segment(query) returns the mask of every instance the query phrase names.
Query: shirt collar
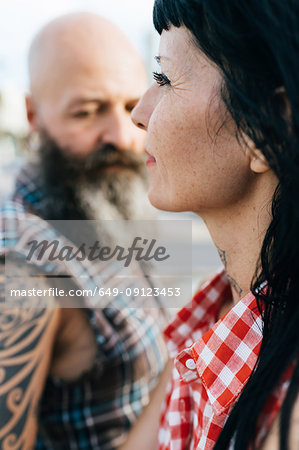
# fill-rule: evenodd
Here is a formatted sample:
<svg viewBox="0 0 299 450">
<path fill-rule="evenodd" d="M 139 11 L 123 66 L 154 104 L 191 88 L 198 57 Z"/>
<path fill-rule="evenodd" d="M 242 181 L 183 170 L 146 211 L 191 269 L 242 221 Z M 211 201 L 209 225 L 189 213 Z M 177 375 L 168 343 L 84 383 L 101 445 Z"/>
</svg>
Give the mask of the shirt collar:
<svg viewBox="0 0 299 450">
<path fill-rule="evenodd" d="M 197 293 L 191 302 L 179 312 L 174 320 L 165 331 L 169 351 L 172 357 L 180 351 L 175 363 L 181 377 L 186 382 L 190 382 L 200 378 L 206 390 L 215 414 L 219 415 L 235 400 L 242 390 L 252 372 L 256 362 L 262 339 L 262 322 L 255 298 L 251 292 L 241 300 L 222 318 L 216 322 L 220 306 L 231 296 L 230 286 L 224 272 L 221 271 Z"/>
</svg>

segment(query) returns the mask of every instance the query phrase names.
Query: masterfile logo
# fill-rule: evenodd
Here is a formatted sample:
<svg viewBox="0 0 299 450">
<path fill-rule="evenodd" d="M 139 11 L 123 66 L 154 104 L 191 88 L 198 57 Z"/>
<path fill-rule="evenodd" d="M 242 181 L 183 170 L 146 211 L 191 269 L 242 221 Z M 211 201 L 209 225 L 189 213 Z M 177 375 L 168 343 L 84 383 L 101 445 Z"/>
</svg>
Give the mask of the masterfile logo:
<svg viewBox="0 0 299 450">
<path fill-rule="evenodd" d="M 135 237 L 131 245 L 127 248 L 117 245 L 113 248 L 103 245 L 101 246 L 99 241 L 95 241 L 91 246 L 83 243 L 78 247 L 67 245 L 59 247 L 59 240 L 48 241 L 46 240 L 39 241 L 33 240 L 28 243 L 29 252 L 25 259 L 30 262 L 34 255 L 39 262 L 47 253 L 47 259 L 51 262 L 56 260 L 63 261 L 70 261 L 74 259 L 78 261 L 83 261 L 86 259 L 93 261 L 99 260 L 105 262 L 115 259 L 124 263 L 124 267 L 128 267 L 132 260 L 148 262 L 155 259 L 156 262 L 168 260 L 170 256 L 167 252 L 166 247 L 157 245 L 157 239 L 144 239 L 141 237 Z"/>
</svg>

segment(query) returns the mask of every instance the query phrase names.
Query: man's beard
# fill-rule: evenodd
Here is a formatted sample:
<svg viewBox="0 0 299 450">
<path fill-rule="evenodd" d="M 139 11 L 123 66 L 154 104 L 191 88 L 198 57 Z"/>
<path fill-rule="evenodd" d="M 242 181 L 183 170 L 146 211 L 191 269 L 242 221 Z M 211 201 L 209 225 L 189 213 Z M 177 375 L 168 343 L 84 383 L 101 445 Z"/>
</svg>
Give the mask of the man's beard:
<svg viewBox="0 0 299 450">
<path fill-rule="evenodd" d="M 39 212 L 46 220 L 113 220 L 126 219 L 130 220 L 145 219 L 150 219 L 154 217 L 154 210 L 147 199 L 147 176 L 143 157 L 133 151 L 119 149 L 112 145 L 101 145 L 88 156 L 80 158 L 70 154 L 66 149 L 62 149 L 44 129 L 40 134 L 39 157 L 40 161 L 41 177 L 45 199 L 43 210 Z"/>
</svg>

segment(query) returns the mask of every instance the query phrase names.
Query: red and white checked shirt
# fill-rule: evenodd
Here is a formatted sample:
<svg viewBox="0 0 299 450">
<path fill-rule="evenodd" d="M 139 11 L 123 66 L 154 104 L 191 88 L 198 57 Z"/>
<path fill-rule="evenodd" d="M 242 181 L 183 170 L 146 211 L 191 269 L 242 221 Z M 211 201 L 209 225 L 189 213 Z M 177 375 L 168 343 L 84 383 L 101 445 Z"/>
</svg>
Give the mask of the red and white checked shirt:
<svg viewBox="0 0 299 450">
<path fill-rule="evenodd" d="M 176 358 L 172 379 L 168 386 L 166 397 L 162 410 L 159 438 L 159 450 L 212 449 L 232 409 L 247 381 L 255 365 L 262 340 L 262 323 L 255 298 L 251 292 L 241 300 L 221 319 L 217 321 L 221 305 L 227 300 L 232 298 L 231 290 L 224 272 L 221 271 L 197 293 L 191 302 L 179 312 L 164 332 L 171 358 Z M 257 446 L 264 439 L 280 408 L 288 385 L 288 376 L 270 398 L 259 420 L 256 440 Z"/>
</svg>

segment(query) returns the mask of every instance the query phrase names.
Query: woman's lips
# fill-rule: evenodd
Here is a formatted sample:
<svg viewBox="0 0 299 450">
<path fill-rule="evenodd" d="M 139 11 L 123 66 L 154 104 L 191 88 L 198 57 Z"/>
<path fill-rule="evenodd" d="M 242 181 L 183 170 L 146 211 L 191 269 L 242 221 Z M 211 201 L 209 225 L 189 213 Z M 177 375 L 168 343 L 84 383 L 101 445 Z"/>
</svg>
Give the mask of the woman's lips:
<svg viewBox="0 0 299 450">
<path fill-rule="evenodd" d="M 156 164 L 156 160 L 154 156 L 149 153 L 148 150 L 145 150 L 146 154 L 147 152 L 148 158 L 146 162 L 146 164 L 148 167 L 153 165 Z"/>
</svg>

